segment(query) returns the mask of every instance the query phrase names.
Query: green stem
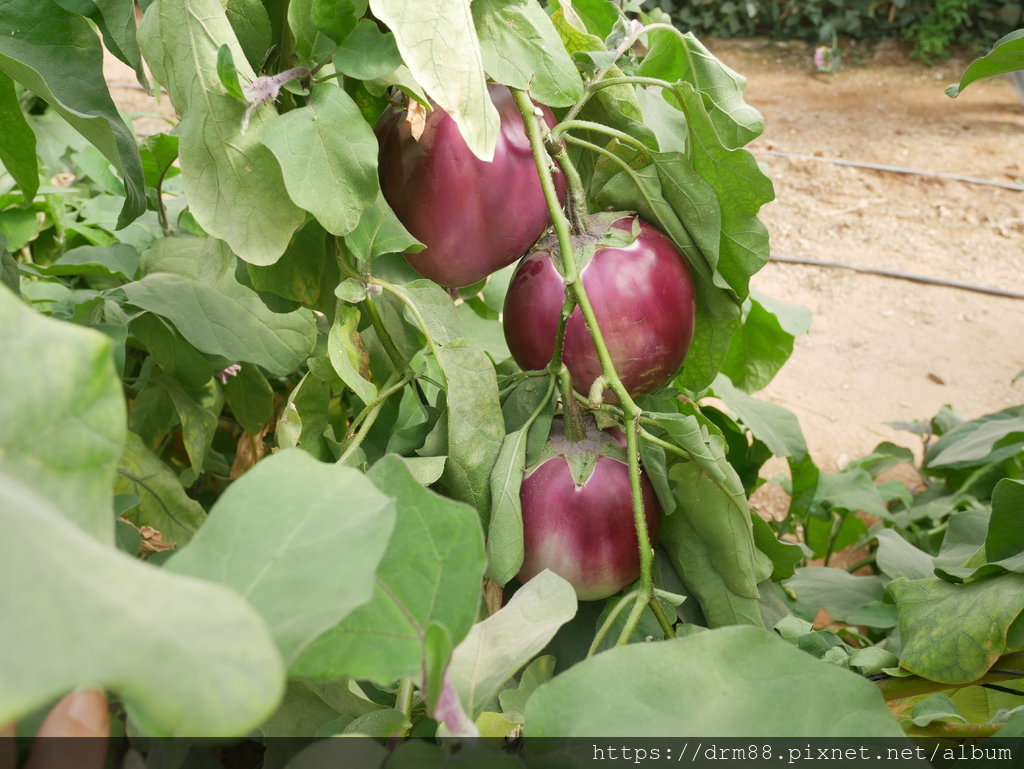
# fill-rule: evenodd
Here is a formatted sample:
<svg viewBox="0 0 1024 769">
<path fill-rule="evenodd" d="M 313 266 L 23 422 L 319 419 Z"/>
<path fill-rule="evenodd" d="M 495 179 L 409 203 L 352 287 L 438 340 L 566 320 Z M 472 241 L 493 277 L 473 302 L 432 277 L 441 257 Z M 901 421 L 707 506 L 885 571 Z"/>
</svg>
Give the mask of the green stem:
<svg viewBox="0 0 1024 769">
<path fill-rule="evenodd" d="M 396 696 L 396 701 L 395 708 L 405 716 L 407 720 L 411 721 L 413 704 L 414 686 L 412 679 L 408 678 L 402 678 Z"/>
<path fill-rule="evenodd" d="M 337 464 L 342 465 L 346 464 L 365 439 L 380 413 L 386 398 L 379 396 L 372 404 L 367 406 L 356 419 L 361 423 L 358 431 L 350 439 L 341 457 L 337 460 Z M 395 393 L 396 381 L 401 380 L 401 387 L 410 380 L 401 378 L 396 371 L 385 385 L 384 393 L 391 394 Z"/>
<path fill-rule="evenodd" d="M 576 120 L 561 122 L 552 132 L 552 137 L 556 140 L 560 140 L 564 134 L 573 129 L 592 131 L 616 138 L 621 142 L 629 145 L 642 152 L 648 152 L 649 148 L 640 141 L 626 132 L 597 123 L 587 121 Z"/>
<path fill-rule="evenodd" d="M 408 363 L 401 354 L 385 325 L 378 309 L 370 297 L 360 303 L 366 312 L 376 333 L 377 337 L 396 370 L 403 375 L 411 374 L 412 370 Z"/>
<path fill-rule="evenodd" d="M 615 620 L 629 602 L 635 602 L 640 595 L 639 591 L 634 590 L 626 594 L 620 599 L 602 624 L 594 638 L 588 651 L 586 656 L 589 657 L 593 656 L 611 628 Z"/>
<path fill-rule="evenodd" d="M 672 638 L 676 637 L 675 629 L 672 624 L 656 596 L 650 600 L 649 605 L 664 634 L 665 638 Z"/>
<path fill-rule="evenodd" d="M 532 101 L 526 92 L 512 89 L 515 98 L 530 140 L 538 172 L 552 218 L 562 256 L 563 276 L 567 292 L 572 292 L 591 336 L 600 362 L 603 374 L 622 407 L 627 431 L 627 452 L 630 471 L 634 512 L 640 557 L 642 594 L 638 597 L 624 629 L 625 639 L 630 637 L 638 622 L 644 606 L 653 598 L 653 553 L 647 530 L 639 481 L 639 454 L 636 439 L 637 421 L 642 413 L 621 382 L 602 334 L 592 305 L 580 275 L 568 219 L 560 207 L 543 146 L 543 139 Z M 567 184 L 574 180 L 567 176 Z"/>
<path fill-rule="evenodd" d="M 374 401 L 367 405 L 353 421 L 349 428 L 349 433 L 354 432 L 366 418 L 372 409 L 379 406 L 392 395 L 400 390 L 408 384 L 412 379 L 411 371 L 403 376 L 395 372 L 389 381 L 393 381 L 396 377 L 401 377 L 389 387 L 387 384 Z"/>
</svg>

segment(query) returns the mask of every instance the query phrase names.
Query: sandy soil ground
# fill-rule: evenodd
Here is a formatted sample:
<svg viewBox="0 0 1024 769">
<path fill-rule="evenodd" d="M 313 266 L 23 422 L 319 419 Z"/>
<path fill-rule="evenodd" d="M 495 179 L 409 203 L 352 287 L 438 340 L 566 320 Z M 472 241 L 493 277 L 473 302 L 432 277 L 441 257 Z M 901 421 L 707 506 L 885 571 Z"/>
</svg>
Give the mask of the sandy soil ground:
<svg viewBox="0 0 1024 769">
<path fill-rule="evenodd" d="M 712 52 L 748 79 L 746 100 L 764 114 L 767 130 L 750 146 L 775 183 L 777 200 L 761 210 L 771 234 L 773 253 L 896 270 L 1020 291 L 1024 234 L 1024 192 L 929 177 L 896 174 L 834 165 L 820 159 L 834 158 L 926 170 L 1020 184 L 1024 174 L 1024 109 L 1008 80 L 996 79 L 975 83 L 955 100 L 943 94 L 946 85 L 957 81 L 971 57 L 958 58 L 931 69 L 909 59 L 900 44 L 844 49 L 843 67 L 833 76 L 813 74 L 812 49 L 803 43 L 774 44 L 756 41 L 709 41 Z M 884 423 L 929 418 L 948 403 L 970 418 L 1024 402 L 1024 381 L 1011 381 L 1024 366 L 1024 301 L 832 269 L 769 263 L 751 284 L 764 293 L 809 307 L 814 317 L 811 335 L 798 339 L 793 357 L 761 396 L 798 414 L 813 456 L 823 469 L 832 470 L 887 440 L 919 450 L 919 439 Z M 770 151 L 816 156 L 818 161 L 770 155 Z"/>
<path fill-rule="evenodd" d="M 775 183 L 777 201 L 761 210 L 776 254 L 887 268 L 1020 291 L 1024 229 L 1024 192 L 921 176 L 901 175 L 829 164 L 823 158 L 837 158 L 1018 183 L 1024 178 L 1024 109 L 1010 84 L 1002 79 L 977 82 L 954 101 L 943 93 L 944 86 L 957 81 L 971 57 L 956 58 L 932 69 L 910 60 L 901 44 L 843 47 L 844 63 L 834 76 L 813 74 L 812 49 L 807 44 L 712 40 L 705 43 L 723 61 L 748 78 L 747 101 L 765 115 L 766 131 L 751 147 Z M 970 418 L 1024 402 L 1024 381 L 1011 381 L 1024 366 L 1024 301 L 819 267 L 770 264 L 752 280 L 756 290 L 809 307 L 814 317 L 811 335 L 799 339 L 792 359 L 761 396 L 797 413 L 815 460 L 830 471 L 887 440 L 919 450 L 919 440 L 884 423 L 929 418 L 948 403 Z M 160 104 L 131 87 L 112 89 L 123 110 L 174 117 L 166 98 Z M 112 59 L 107 76 L 112 83 L 132 83 L 133 73 Z M 166 121 L 147 117 L 134 123 L 140 134 L 166 129 Z M 782 158 L 771 151 L 816 156 L 819 160 Z"/>
</svg>

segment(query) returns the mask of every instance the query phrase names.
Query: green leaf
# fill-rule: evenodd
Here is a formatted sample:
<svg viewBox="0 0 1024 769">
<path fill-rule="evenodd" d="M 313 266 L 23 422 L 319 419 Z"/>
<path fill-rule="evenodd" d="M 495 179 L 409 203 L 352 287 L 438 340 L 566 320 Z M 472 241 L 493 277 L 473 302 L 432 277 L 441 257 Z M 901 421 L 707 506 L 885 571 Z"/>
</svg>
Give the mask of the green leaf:
<svg viewBox="0 0 1024 769">
<path fill-rule="evenodd" d="M 525 471 L 529 424 L 505 436 L 491 475 L 491 507 L 487 540 L 488 560 L 488 578 L 500 585 L 505 585 L 519 572 L 524 558 L 523 529 L 520 489 Z"/>
<path fill-rule="evenodd" d="M 264 618 L 287 665 L 293 663 L 308 644 L 372 597 L 375 570 L 383 555 L 395 524 L 395 501 L 377 490 L 360 472 L 347 467 L 319 463 L 303 451 L 284 450 L 267 457 L 231 485 L 217 501 L 208 520 L 189 544 L 166 564 L 166 570 L 228 585 L 239 592 Z"/>
<path fill-rule="evenodd" d="M 727 148 L 734 149 L 747 144 L 764 132 L 764 121 L 759 112 L 744 101 L 743 94 L 747 80 L 733 71 L 708 51 L 706 47 L 691 33 L 680 36 L 668 30 L 657 30 L 650 34 L 649 49 L 638 69 L 637 75 L 658 78 L 672 82 L 685 81 L 693 85 L 701 95 L 716 133 Z"/>
<path fill-rule="evenodd" d="M 19 298 L 21 298 L 20 277 L 20 271 L 17 263 L 7 249 L 7 241 L 6 236 L 0 234 L 0 284 L 2 284 L 12 291 Z"/>
<path fill-rule="evenodd" d="M 69 11 L 85 16 L 95 23 L 102 34 L 105 47 L 115 56 L 134 70 L 139 83 L 148 89 L 149 85 L 142 62 L 141 55 L 138 45 L 134 4 L 120 0 L 57 0 L 57 4 Z"/>
<path fill-rule="evenodd" d="M 143 563 L 93 539 L 68 521 L 70 514 L 24 486 L 19 479 L 0 472 L 0 581 L 20 587 L 5 595 L 4 622 L 0 624 L 0 645 L 7 652 L 0 661 L 0 718 L 5 724 L 40 709 L 86 680 L 114 691 L 140 729 L 152 735 L 209 736 L 245 735 L 273 711 L 284 689 L 285 669 L 262 620 L 236 592 L 199 580 L 184 578 Z"/>
<path fill-rule="evenodd" d="M 294 202 L 314 215 L 327 231 L 337 235 L 347 235 L 357 226 L 364 211 L 372 205 L 380 189 L 376 169 L 377 143 L 373 133 L 349 95 L 335 84 L 326 83 L 313 87 L 309 104 L 266 121 L 260 129 L 260 140 L 274 155 L 280 164 L 288 193 Z"/>
<path fill-rule="evenodd" d="M 168 376 L 160 376 L 153 381 L 167 391 L 175 407 L 181 423 L 183 443 L 193 468 L 197 474 L 202 472 L 207 450 L 211 447 L 218 424 L 218 416 L 198 402 L 188 393 L 176 378 Z"/>
<path fill-rule="evenodd" d="M 805 567 L 796 569 L 795 576 L 786 581 L 785 585 L 794 592 L 801 603 L 818 608 L 824 608 L 834 619 L 842 621 L 856 610 L 871 603 L 883 600 L 885 589 L 885 579 L 877 576 L 855 576 L 841 569 L 822 567 Z"/>
<path fill-rule="evenodd" d="M 225 398 L 233 416 L 250 436 L 256 436 L 273 417 L 274 405 L 274 392 L 266 378 L 258 367 L 251 364 L 243 364 L 235 376 L 229 376 L 223 386 Z"/>
<path fill-rule="evenodd" d="M 402 63 L 402 57 L 398 49 L 394 34 L 381 31 L 372 19 L 362 19 L 339 47 L 332 60 L 336 69 L 347 76 L 363 80 L 370 80 L 388 75 L 396 70 Z"/>
<path fill-rule="evenodd" d="M 739 389 L 748 393 L 753 393 L 767 386 L 793 353 L 795 336 L 806 334 L 810 330 L 811 317 L 809 311 L 804 307 L 772 298 L 752 290 L 744 307 L 743 324 L 732 337 L 722 369 Z"/>
<path fill-rule="evenodd" d="M 924 460 L 924 469 L 946 471 L 974 467 L 995 462 L 1018 453 L 1024 446 L 1024 406 L 1014 406 L 959 425 L 946 433 L 927 450 Z"/>
<path fill-rule="evenodd" d="M 34 198 L 39 186 L 39 170 L 36 152 L 36 140 L 35 133 L 29 125 L 22 110 L 15 90 L 14 81 L 6 72 L 0 69 L 0 162 L 21 190 L 26 203 Z"/>
<path fill-rule="evenodd" d="M 949 97 L 956 98 L 962 90 L 972 83 L 978 80 L 1024 69 L 1024 30 L 1017 29 L 998 40 L 987 55 L 975 61 L 967 67 L 959 83 L 948 86 L 944 91 Z"/>
<path fill-rule="evenodd" d="M 377 398 L 377 387 L 360 373 L 363 350 L 357 329 L 361 312 L 354 306 L 339 301 L 335 321 L 328 336 L 328 351 L 334 369 L 345 384 L 366 404 L 372 403 Z"/>
<path fill-rule="evenodd" d="M 1005 650 L 1008 628 L 1024 609 L 1024 574 L 1005 574 L 998 577 L 965 584 L 954 584 L 938 579 L 913 580 L 899 579 L 890 583 L 888 590 L 898 608 L 901 645 L 901 666 L 915 674 L 940 683 L 958 684 L 979 679 Z"/>
<path fill-rule="evenodd" d="M 715 392 L 751 431 L 756 439 L 765 443 L 774 456 L 791 458 L 795 461 L 801 461 L 807 454 L 807 445 L 798 420 L 795 414 L 781 406 L 755 398 L 736 388 L 728 377 L 719 375 L 712 386 Z"/>
<path fill-rule="evenodd" d="M 424 664 L 427 627 L 436 622 L 445 627 L 456 643 L 465 637 L 476 618 L 481 579 L 485 565 L 482 530 L 474 510 L 423 488 L 411 474 L 405 460 L 389 455 L 374 465 L 367 475 L 379 490 L 397 499 L 397 519 L 394 533 L 377 570 L 373 598 L 338 625 L 315 640 L 293 666 L 292 674 L 309 678 L 331 678 L 342 676 L 373 680 L 383 685 L 400 678 L 420 676 Z"/>
<path fill-rule="evenodd" d="M 128 432 L 128 438 L 119 462 L 113 489 L 115 494 L 133 494 L 139 497 L 138 505 L 124 513 L 124 517 L 137 526 L 149 526 L 160 532 L 164 541 L 173 546 L 182 546 L 188 543 L 206 518 L 206 513 L 198 502 L 188 497 L 176 474 L 147 448 L 140 437 Z"/>
<path fill-rule="evenodd" d="M 273 41 L 272 22 L 261 0 L 225 0 L 224 5 L 226 15 L 250 66 L 256 69 L 267 56 Z"/>
<path fill-rule="evenodd" d="M 624 737 L 869 737 L 900 737 L 903 733 L 875 685 L 860 676 L 817 660 L 769 632 L 753 627 L 726 627 L 659 643 L 625 645 L 597 655 L 558 675 L 535 692 L 527 705 L 525 737 L 598 737 L 613 734 Z"/>
<path fill-rule="evenodd" d="M 76 524 L 104 543 L 113 543 L 114 529 L 110 492 L 127 429 L 124 398 L 113 364 L 111 339 L 97 331 L 44 317 L 5 290 L 0 292 L 0 394 L 0 468 L 38 490 L 60 510 L 69 512 Z"/>
<path fill-rule="evenodd" d="M 367 263 L 380 256 L 391 253 L 415 253 L 424 247 L 405 228 L 384 199 L 383 194 L 378 192 L 376 199 L 363 213 L 356 228 L 345 236 L 345 244 L 360 262 Z"/>
<path fill-rule="evenodd" d="M 504 438 L 504 427 L 494 366 L 485 351 L 461 338 L 439 349 L 436 355 L 447 384 L 448 456 L 441 482 L 452 496 L 474 506 L 486 524 L 491 505 L 490 484 L 491 473 L 500 452 Z"/>
<path fill-rule="evenodd" d="M 488 162 L 492 160 L 499 132 L 499 116 L 487 92 L 480 43 L 474 27 L 469 0 L 425 0 L 411 4 L 403 0 L 370 0 L 370 9 L 394 34 L 403 60 L 417 81 L 437 104 L 453 118 L 471 151 L 480 159 Z"/>
<path fill-rule="evenodd" d="M 726 459 L 721 435 L 712 433 L 693 416 L 652 412 L 651 416 L 690 459 L 675 458 L 667 471 L 676 505 L 675 512 L 663 520 L 660 539 L 678 573 L 697 596 L 711 626 L 742 622 L 760 625 L 757 583 L 766 578 L 764 558 L 755 548 L 751 517 L 742 483 Z"/>
<path fill-rule="evenodd" d="M 65 11 L 51 0 L 33 2 L 7 3 L 0 17 L 0 69 L 44 100 L 112 163 L 125 180 L 126 196 L 117 224 L 118 228 L 124 228 L 146 210 L 144 182 L 141 162 L 134 134 L 121 118 L 106 86 L 103 71 L 103 47 L 86 18 Z M 54 50 L 60 50 L 61 56 L 52 55 Z"/>
<path fill-rule="evenodd" d="M 918 702 L 911 711 L 911 719 L 915 726 L 923 727 L 935 722 L 951 722 L 968 723 L 966 719 L 959 713 L 956 705 L 948 695 L 943 693 L 935 693 Z"/>
<path fill-rule="evenodd" d="M 485 71 L 495 81 L 520 90 L 529 90 L 532 97 L 543 104 L 555 107 L 569 107 L 583 95 L 583 84 L 578 70 L 562 44 L 561 40 L 550 19 L 538 4 L 529 0 L 476 0 L 471 6 L 474 22 L 479 36 Z"/>
<path fill-rule="evenodd" d="M 546 646 L 558 629 L 575 615 L 577 607 L 575 592 L 570 584 L 550 571 L 545 570 L 521 587 L 503 608 L 472 628 L 469 634 L 454 650 L 447 674 L 469 716 L 474 719 L 498 692 L 504 683 Z"/>
<path fill-rule="evenodd" d="M 42 274 L 55 276 L 91 274 L 111 276 L 125 281 L 133 281 L 139 271 L 139 255 L 133 246 L 123 243 L 115 243 L 108 246 L 82 246 L 68 250 L 50 265 L 34 268 Z"/>
<path fill-rule="evenodd" d="M 272 313 L 253 291 L 241 285 L 227 268 L 230 255 L 223 242 L 210 239 L 162 239 L 144 257 L 144 267 L 150 270 L 142 279 L 123 287 L 130 303 L 167 318 L 190 343 L 203 352 L 230 360 L 254 363 L 277 375 L 290 374 L 312 351 L 316 337 L 316 325 L 312 313 L 304 308 L 288 314 Z M 224 271 L 217 276 L 215 268 L 208 267 L 213 259 L 219 262 Z"/>
<path fill-rule="evenodd" d="M 269 266 L 247 265 L 247 272 L 253 288 L 258 291 L 269 292 L 312 308 L 316 307 L 320 301 L 322 292 L 321 284 L 326 271 L 328 235 L 318 222 L 311 219 L 296 232 L 284 253 L 278 261 Z"/>
<path fill-rule="evenodd" d="M 1004 478 L 997 483 L 992 495 L 992 514 L 985 542 L 986 556 L 990 562 L 998 562 L 1011 559 L 1021 560 L 1020 556 L 1024 551 L 1024 482 L 1008 478 Z M 1013 571 L 1023 571 L 1019 564 Z"/>
<path fill-rule="evenodd" d="M 245 99 L 240 85 L 231 50 L 228 45 L 222 44 L 218 50 L 217 61 L 217 73 L 219 81 L 229 95 L 239 99 Z"/>
<path fill-rule="evenodd" d="M 216 71 L 219 46 L 228 45 L 239 75 L 251 82 L 256 76 L 245 57 L 220 0 L 192 0 L 188 3 L 156 3 L 149 8 L 139 29 L 139 41 L 156 80 L 167 88 L 172 105 L 183 115 L 177 128 L 184 191 L 192 214 L 206 232 L 227 242 L 233 251 L 248 262 L 261 265 L 273 264 L 285 250 L 294 231 L 304 222 L 304 212 L 281 194 L 284 181 L 278 160 L 259 140 L 261 125 L 275 114 L 272 105 L 256 109 L 246 132 L 241 131 L 247 104 L 224 92 L 222 86 L 208 75 Z"/>
<path fill-rule="evenodd" d="M 881 571 L 891 579 L 903 577 L 912 580 L 934 577 L 934 560 L 929 554 L 917 548 L 892 529 L 883 529 L 875 534 L 878 544 L 876 555 L 876 564 Z"/>
</svg>

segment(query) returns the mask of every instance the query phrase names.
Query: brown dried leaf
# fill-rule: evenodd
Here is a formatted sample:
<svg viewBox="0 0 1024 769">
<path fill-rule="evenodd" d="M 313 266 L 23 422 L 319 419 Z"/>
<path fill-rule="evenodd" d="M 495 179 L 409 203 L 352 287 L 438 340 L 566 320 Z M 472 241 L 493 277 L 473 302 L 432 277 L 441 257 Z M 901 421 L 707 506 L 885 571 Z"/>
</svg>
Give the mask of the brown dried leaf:
<svg viewBox="0 0 1024 769">
<path fill-rule="evenodd" d="M 404 121 L 410 125 L 412 138 L 418 142 L 424 131 L 427 115 L 427 110 L 423 105 L 414 100 L 410 99 L 408 104 Z"/>
<path fill-rule="evenodd" d="M 151 552 L 162 552 L 173 549 L 174 545 L 164 541 L 162 537 L 162 533 L 152 527 L 144 525 L 138 529 L 142 537 L 141 550 Z"/>
<path fill-rule="evenodd" d="M 235 459 L 229 474 L 230 480 L 235 480 L 246 472 L 265 456 L 266 450 L 264 439 L 271 425 L 268 421 L 257 435 L 251 436 L 244 432 L 239 436 Z"/>
</svg>

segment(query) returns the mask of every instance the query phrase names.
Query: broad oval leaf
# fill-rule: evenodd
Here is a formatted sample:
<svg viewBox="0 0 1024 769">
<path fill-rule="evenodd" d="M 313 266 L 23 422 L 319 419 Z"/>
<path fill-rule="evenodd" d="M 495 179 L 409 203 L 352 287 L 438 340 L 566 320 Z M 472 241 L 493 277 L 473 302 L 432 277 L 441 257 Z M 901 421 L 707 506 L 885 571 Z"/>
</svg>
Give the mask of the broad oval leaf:
<svg viewBox="0 0 1024 769">
<path fill-rule="evenodd" d="M 110 339 L 97 331 L 41 316 L 4 288 L 0 293 L 0 394 L 0 467 L 40 491 L 80 526 L 103 542 L 113 543 L 114 519 L 110 502 L 110 491 L 127 431 L 124 399 L 120 383 L 114 369 Z"/>
<path fill-rule="evenodd" d="M 0 470 L 0 581 L 19 589 L 3 591 L 0 631 L 0 680 L 0 722 L 7 723 L 39 708 L 86 680 L 117 692 L 135 722 L 151 735 L 210 736 L 245 735 L 272 713 L 284 691 L 285 669 L 263 621 L 236 592 L 211 583 L 175 575 L 136 560 L 111 547 L 105 547 L 66 520 L 68 514 Z"/>
<path fill-rule="evenodd" d="M 261 124 L 275 113 L 271 105 L 257 108 L 247 131 L 242 131 L 247 103 L 226 93 L 216 77 L 219 46 L 228 45 L 239 75 L 250 82 L 255 78 L 219 0 L 190 0 L 186 2 L 162 2 L 150 4 L 139 30 L 139 41 L 155 78 L 167 88 L 171 102 L 183 117 L 178 127 L 180 161 L 185 192 L 190 211 L 206 232 L 229 243 L 233 251 L 250 263 L 265 265 L 274 263 L 286 249 L 292 235 L 304 220 L 303 211 L 283 194 L 283 173 L 275 156 L 258 140 Z"/>
<path fill-rule="evenodd" d="M 363 213 L 375 202 L 379 189 L 376 167 L 377 143 L 372 130 L 349 95 L 332 82 L 314 86 L 308 105 L 268 120 L 260 129 L 260 139 L 280 163 L 285 185 L 292 200 L 315 216 L 325 229 L 336 235 L 346 235 L 356 228 Z"/>
<path fill-rule="evenodd" d="M 535 691 L 526 705 L 525 736 L 530 737 L 806 737 L 900 737 L 903 733 L 877 688 L 859 675 L 813 658 L 770 632 L 736 625 L 663 642 L 629 645 L 604 652 L 569 669 Z"/>
<path fill-rule="evenodd" d="M 483 161 L 492 161 L 499 132 L 499 117 L 486 88 L 482 55 L 470 8 L 470 0 L 421 0 L 411 3 L 406 0 L 370 0 L 370 7 L 375 17 L 383 21 L 394 34 L 404 61 L 419 84 L 453 118 L 471 151 Z"/>
<path fill-rule="evenodd" d="M 396 530 L 378 567 L 372 599 L 311 644 L 292 668 L 292 674 L 307 678 L 336 678 L 342 676 L 372 680 L 384 685 L 403 677 L 418 677 L 424 664 L 427 627 L 438 622 L 446 628 L 456 644 L 466 636 L 476 617 L 485 560 L 482 532 L 477 514 L 471 508 L 425 489 L 410 473 L 406 460 L 390 455 L 373 466 L 367 475 L 380 491 L 397 499 Z"/>
<path fill-rule="evenodd" d="M 393 530 L 396 513 L 393 499 L 377 490 L 360 472 L 348 467 L 320 463 L 302 450 L 282 450 L 267 458 L 234 482 L 215 504 L 208 520 L 188 546 L 170 559 L 165 568 L 172 572 L 198 577 L 232 587 L 250 602 L 265 620 L 286 663 L 292 663 L 306 645 L 371 598 L 375 572 Z"/>
<path fill-rule="evenodd" d="M 575 616 L 577 608 L 576 592 L 567 581 L 552 572 L 545 570 L 521 587 L 503 608 L 473 627 L 469 634 L 454 650 L 447 673 L 450 681 L 469 716 L 474 719 L 498 692 L 503 684 L 546 646 L 559 628 Z"/>
<path fill-rule="evenodd" d="M 126 226 L 146 211 L 145 188 L 142 165 L 134 134 L 121 118 L 107 88 L 103 72 L 103 48 L 99 39 L 86 19 L 65 10 L 51 0 L 32 2 L 6 2 L 0 16 L 0 68 L 35 94 L 47 101 L 61 116 L 104 155 L 123 176 L 126 196 L 117 223 L 118 228 Z"/>
</svg>

